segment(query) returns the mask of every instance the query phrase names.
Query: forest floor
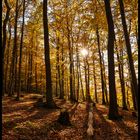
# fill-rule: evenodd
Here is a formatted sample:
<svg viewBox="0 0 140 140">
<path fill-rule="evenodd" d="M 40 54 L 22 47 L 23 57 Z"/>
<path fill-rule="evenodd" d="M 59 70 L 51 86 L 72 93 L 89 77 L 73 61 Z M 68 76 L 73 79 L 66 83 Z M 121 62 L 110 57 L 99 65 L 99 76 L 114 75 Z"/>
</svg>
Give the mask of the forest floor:
<svg viewBox="0 0 140 140">
<path fill-rule="evenodd" d="M 68 101 L 62 100 L 56 98 L 54 99 L 56 103 L 59 107 L 69 109 L 70 111 L 70 116 L 71 126 L 64 126 L 60 124 L 56 121 L 60 113 L 60 109 L 47 109 L 42 107 L 38 107 L 34 105 L 37 100 L 39 95 L 33 94 L 23 96 L 20 101 L 15 101 L 14 98 L 7 97 L 3 97 L 2 104 L 2 139 L 5 140 L 87 140 L 86 129 L 87 131 L 87 123 L 88 113 L 86 110 L 86 104 L 85 102 L 73 104 Z M 93 122 L 94 134 L 94 140 L 138 140 L 137 136 L 138 134 L 138 128 L 137 124 L 138 122 L 137 118 L 133 117 L 131 111 L 125 111 L 120 108 L 119 109 L 120 114 L 123 115 L 123 119 L 120 121 L 112 121 L 107 118 L 108 109 L 109 108 L 103 105 L 97 104 L 93 109 L 93 114 L 94 118 Z"/>
</svg>

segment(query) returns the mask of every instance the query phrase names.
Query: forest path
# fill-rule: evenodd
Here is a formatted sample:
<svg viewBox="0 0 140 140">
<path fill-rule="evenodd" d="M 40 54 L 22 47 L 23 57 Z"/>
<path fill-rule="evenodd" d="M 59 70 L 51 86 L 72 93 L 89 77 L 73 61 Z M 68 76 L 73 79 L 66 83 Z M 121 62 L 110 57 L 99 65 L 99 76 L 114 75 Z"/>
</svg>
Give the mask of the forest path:
<svg viewBox="0 0 140 140">
<path fill-rule="evenodd" d="M 71 110 L 70 115 L 71 126 L 63 126 L 56 122 L 57 118 L 60 113 L 60 109 L 52 109 L 54 110 L 39 107 L 35 107 L 34 105 L 36 101 L 40 96 L 35 94 L 29 94 L 21 98 L 21 101 L 16 101 L 12 98 L 4 97 L 2 101 L 2 136 L 3 140 L 20 140 L 18 139 L 25 140 L 87 140 L 86 134 L 87 124 L 87 120 L 88 114 L 86 110 L 86 102 L 76 104 L 72 104 L 71 102 L 55 98 L 54 100 L 59 107 L 64 108 Z M 96 107 L 93 108 L 93 117 L 94 138 L 96 140 L 137 140 L 137 127 L 135 127 L 137 122 L 136 118 L 132 117 L 131 112 L 119 110 L 124 117 L 122 121 L 112 121 L 107 119 L 108 108 L 102 105 L 96 104 Z"/>
</svg>

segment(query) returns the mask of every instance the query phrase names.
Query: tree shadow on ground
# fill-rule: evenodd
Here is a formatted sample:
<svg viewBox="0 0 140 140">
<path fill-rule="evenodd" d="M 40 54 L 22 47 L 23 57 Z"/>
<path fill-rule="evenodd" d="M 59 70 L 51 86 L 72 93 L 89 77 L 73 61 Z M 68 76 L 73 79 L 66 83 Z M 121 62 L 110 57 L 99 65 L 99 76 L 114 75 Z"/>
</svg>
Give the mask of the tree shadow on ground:
<svg viewBox="0 0 140 140">
<path fill-rule="evenodd" d="M 50 116 L 53 121 L 54 118 L 52 117 L 56 117 L 57 118 L 59 114 L 60 109 L 47 109 L 43 107 L 44 108 L 40 107 L 37 107 L 33 105 L 29 106 L 28 107 L 23 105 L 23 106 L 15 108 L 12 109 L 12 112 L 11 111 L 7 113 L 14 113 L 16 114 L 11 114 L 12 116 L 12 117 L 10 116 L 11 119 L 9 119 L 4 122 L 3 121 L 3 125 L 7 130 L 7 131 L 15 127 L 19 124 L 27 121 L 35 122 L 40 120 L 47 119 L 48 116 Z M 61 106 L 66 103 L 65 102 L 65 101 L 62 101 L 57 104 Z M 70 109 L 74 106 L 71 104 L 68 109 Z M 19 111 L 23 110 L 22 111 L 22 112 Z M 18 111 L 18 115 L 17 113 Z M 6 117 L 6 114 L 5 115 Z"/>
<path fill-rule="evenodd" d="M 111 126 L 109 122 L 107 122 L 107 120 L 103 115 L 101 111 L 97 109 L 99 108 L 95 107 L 93 109 L 93 117 L 94 115 L 93 120 L 93 128 L 95 129 L 94 133 L 95 131 L 94 135 L 94 139 L 104 140 L 104 139 L 108 140 L 106 139 L 110 140 L 108 139 L 114 139 L 112 138 L 118 139 L 118 137 L 119 136 L 115 135 L 114 131 L 113 131 Z"/>
<path fill-rule="evenodd" d="M 75 103 L 70 109 L 68 109 L 70 116 L 71 118 L 73 116 L 76 110 L 79 103 Z"/>
<path fill-rule="evenodd" d="M 119 129 L 118 128 L 117 133 L 121 133 L 120 132 L 125 134 L 125 136 L 131 138 L 135 140 L 138 140 L 138 135 L 137 137 L 138 133 L 137 130 L 134 129 L 136 128 L 128 126 L 123 120 L 121 121 L 114 121 L 116 125 L 117 125 Z"/>
</svg>

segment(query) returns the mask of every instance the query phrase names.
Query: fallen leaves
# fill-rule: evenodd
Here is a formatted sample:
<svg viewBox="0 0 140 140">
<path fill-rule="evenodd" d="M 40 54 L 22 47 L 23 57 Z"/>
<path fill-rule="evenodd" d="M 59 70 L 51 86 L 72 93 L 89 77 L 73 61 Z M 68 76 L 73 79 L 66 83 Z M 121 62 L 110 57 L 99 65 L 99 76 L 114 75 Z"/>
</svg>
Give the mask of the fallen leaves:
<svg viewBox="0 0 140 140">
<path fill-rule="evenodd" d="M 4 97 L 3 102 L 2 119 L 2 136 L 3 140 L 20 140 L 18 139 L 27 140 L 87 140 L 86 132 L 87 128 L 88 113 L 86 109 L 86 104 L 85 102 L 74 105 L 68 101 L 57 99 L 55 99 L 56 104 L 62 108 L 69 110 L 71 115 L 70 120 L 73 126 L 64 126 L 60 124 L 56 121 L 60 113 L 60 109 L 50 110 L 52 109 L 38 108 L 33 106 L 35 99 L 30 95 L 26 96 L 25 94 L 21 102 L 16 102 L 9 98 Z M 137 119 L 133 117 L 129 111 L 124 111 L 119 108 L 119 112 L 124 116 L 122 121 L 115 121 L 109 120 L 107 115 L 108 113 L 108 107 L 106 106 L 96 104 L 96 107 L 93 107 L 93 121 L 94 135 L 94 139 L 101 140 L 105 140 L 103 139 L 110 140 L 137 140 L 138 125 L 136 124 L 138 123 Z"/>
</svg>

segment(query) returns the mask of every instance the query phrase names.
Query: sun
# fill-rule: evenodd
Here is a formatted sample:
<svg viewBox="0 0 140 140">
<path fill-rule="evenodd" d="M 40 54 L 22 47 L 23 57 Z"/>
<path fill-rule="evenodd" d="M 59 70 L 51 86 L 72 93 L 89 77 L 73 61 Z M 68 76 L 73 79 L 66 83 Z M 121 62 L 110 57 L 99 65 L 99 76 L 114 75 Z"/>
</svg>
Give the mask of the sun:
<svg viewBox="0 0 140 140">
<path fill-rule="evenodd" d="M 82 55 L 82 56 L 86 57 L 88 54 L 88 50 L 84 48 L 85 49 L 83 49 L 80 51 Z"/>
</svg>

